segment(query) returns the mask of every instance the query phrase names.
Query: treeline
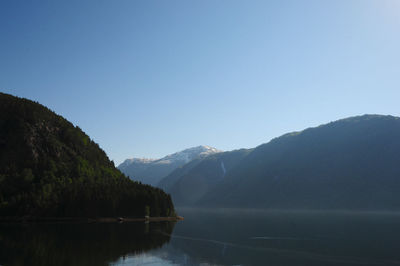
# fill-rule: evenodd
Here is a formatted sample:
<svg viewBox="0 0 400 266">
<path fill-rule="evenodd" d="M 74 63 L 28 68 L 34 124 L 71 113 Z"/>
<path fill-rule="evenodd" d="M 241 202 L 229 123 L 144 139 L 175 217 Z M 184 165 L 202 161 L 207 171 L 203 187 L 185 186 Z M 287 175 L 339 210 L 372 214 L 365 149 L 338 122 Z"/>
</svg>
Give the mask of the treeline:
<svg viewBox="0 0 400 266">
<path fill-rule="evenodd" d="M 144 216 L 150 210 L 150 216 L 167 216 L 174 215 L 174 209 L 170 196 L 159 189 L 132 181 L 120 172 L 109 159 L 103 150 L 80 129 L 42 105 L 31 101 L 0 93 L 0 216 L 56 216 L 79 217 L 124 216 Z"/>
</svg>

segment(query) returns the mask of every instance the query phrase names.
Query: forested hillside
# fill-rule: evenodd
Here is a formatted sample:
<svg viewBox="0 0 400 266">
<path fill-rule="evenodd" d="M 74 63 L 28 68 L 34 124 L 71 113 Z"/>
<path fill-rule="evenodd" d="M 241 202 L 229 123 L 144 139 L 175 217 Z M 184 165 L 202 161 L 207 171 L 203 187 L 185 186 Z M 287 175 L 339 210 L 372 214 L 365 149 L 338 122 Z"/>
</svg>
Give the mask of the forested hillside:
<svg viewBox="0 0 400 266">
<path fill-rule="evenodd" d="M 105 216 L 141 216 L 149 213 L 153 216 L 168 216 L 174 214 L 174 208 L 170 196 L 159 189 L 132 181 L 121 173 L 108 158 L 104 151 L 79 128 L 40 104 L 24 99 L 0 93 L 0 216 L 70 216 L 74 217 Z"/>
</svg>

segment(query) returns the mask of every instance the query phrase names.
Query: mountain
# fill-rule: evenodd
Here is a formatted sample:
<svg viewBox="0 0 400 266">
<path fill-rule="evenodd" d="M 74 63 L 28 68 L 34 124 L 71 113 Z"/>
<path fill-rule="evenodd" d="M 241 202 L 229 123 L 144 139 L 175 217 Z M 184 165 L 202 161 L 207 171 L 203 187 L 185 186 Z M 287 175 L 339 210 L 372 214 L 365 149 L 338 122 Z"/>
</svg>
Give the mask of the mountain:
<svg viewBox="0 0 400 266">
<path fill-rule="evenodd" d="M 252 151 L 249 149 L 243 149 L 234 151 L 217 153 L 203 158 L 198 158 L 191 161 L 183 166 L 176 169 L 166 177 L 161 180 L 158 186 L 168 193 L 170 193 L 175 204 L 183 206 L 191 205 L 195 203 L 204 196 L 207 192 L 211 190 L 219 184 L 231 170 L 236 165 Z"/>
<path fill-rule="evenodd" d="M 196 204 L 201 206 L 216 207 L 239 207 L 285 209 L 342 209 L 375 210 L 400 210 L 400 118 L 391 116 L 365 115 L 340 120 L 314 128 L 310 128 L 300 132 L 289 133 L 257 147 L 237 164 L 215 188 L 208 191 Z"/>
<path fill-rule="evenodd" d="M 103 150 L 80 129 L 47 108 L 35 102 L 6 94 L 0 93 L 0 216 L 71 217 L 142 216 L 149 213 L 153 216 L 168 216 L 174 214 L 174 209 L 170 196 L 159 189 L 133 182 L 119 171 L 109 159 Z"/>
<path fill-rule="evenodd" d="M 157 185 L 160 181 L 160 180 L 168 175 L 177 168 L 182 166 L 187 163 L 195 159 L 204 158 L 209 155 L 222 152 L 214 148 L 207 146 L 199 146 L 190 148 L 164 157 L 160 159 L 137 159 L 139 158 L 128 159 L 118 166 L 119 169 L 133 180 L 139 181 L 143 183 L 153 185 Z"/>
</svg>

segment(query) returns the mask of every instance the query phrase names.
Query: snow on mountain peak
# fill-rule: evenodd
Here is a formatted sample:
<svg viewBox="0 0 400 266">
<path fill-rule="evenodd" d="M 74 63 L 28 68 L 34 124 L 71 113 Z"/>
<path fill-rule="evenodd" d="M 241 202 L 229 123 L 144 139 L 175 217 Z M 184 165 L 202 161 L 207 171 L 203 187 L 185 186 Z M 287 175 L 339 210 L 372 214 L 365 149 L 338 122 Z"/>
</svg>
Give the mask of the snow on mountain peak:
<svg viewBox="0 0 400 266">
<path fill-rule="evenodd" d="M 215 148 L 208 146 L 196 146 L 198 147 L 194 147 L 183 150 L 170 155 L 168 155 L 160 159 L 157 163 L 169 163 L 173 161 L 183 161 L 186 163 L 196 158 L 200 157 L 204 157 L 214 153 L 223 152 Z"/>
<path fill-rule="evenodd" d="M 160 159 L 156 159 L 136 158 L 128 159 L 118 166 L 121 171 L 131 178 L 148 184 L 155 185 L 163 178 L 169 174 L 175 169 L 184 165 L 192 160 L 205 158 L 206 156 L 221 152 L 221 151 L 209 146 L 197 146 L 180 151 L 166 156 Z"/>
<path fill-rule="evenodd" d="M 142 158 L 131 158 L 126 160 L 118 166 L 121 168 L 123 168 L 128 166 L 134 163 L 147 164 L 148 164 L 157 160 L 158 159 Z"/>
<path fill-rule="evenodd" d="M 119 166 L 122 168 L 134 163 L 145 164 L 153 163 L 158 164 L 169 164 L 175 162 L 180 162 L 187 163 L 192 160 L 198 158 L 202 158 L 212 154 L 218 153 L 222 151 L 212 147 L 204 145 L 194 147 L 190 148 L 168 155 L 160 159 L 137 158 L 127 159 Z"/>
</svg>

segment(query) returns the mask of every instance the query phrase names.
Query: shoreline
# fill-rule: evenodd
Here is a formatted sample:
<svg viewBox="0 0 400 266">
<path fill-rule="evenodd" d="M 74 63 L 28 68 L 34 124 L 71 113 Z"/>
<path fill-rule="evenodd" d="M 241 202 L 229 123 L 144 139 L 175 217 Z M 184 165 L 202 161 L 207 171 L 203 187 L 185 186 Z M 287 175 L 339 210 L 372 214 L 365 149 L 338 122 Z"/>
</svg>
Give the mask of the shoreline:
<svg viewBox="0 0 400 266">
<path fill-rule="evenodd" d="M 176 216 L 174 217 L 102 217 L 96 218 L 74 217 L 0 217 L 0 224 L 3 223 L 119 223 L 142 222 L 158 222 L 167 221 L 176 222 L 184 220 L 184 217 L 180 216 Z"/>
</svg>

